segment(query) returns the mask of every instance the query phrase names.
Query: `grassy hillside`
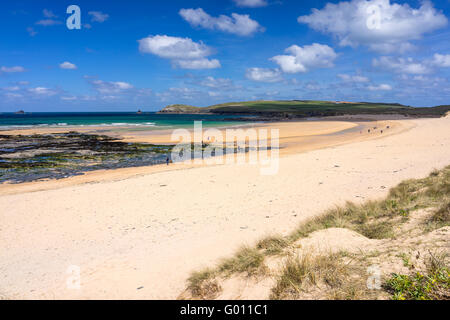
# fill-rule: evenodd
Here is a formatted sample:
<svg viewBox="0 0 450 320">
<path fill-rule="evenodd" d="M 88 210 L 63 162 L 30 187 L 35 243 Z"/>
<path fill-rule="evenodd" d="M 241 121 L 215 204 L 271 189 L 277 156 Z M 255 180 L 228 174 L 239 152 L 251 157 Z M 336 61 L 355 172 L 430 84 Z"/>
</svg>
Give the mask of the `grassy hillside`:
<svg viewBox="0 0 450 320">
<path fill-rule="evenodd" d="M 355 114 L 400 114 L 422 116 L 441 116 L 450 110 L 450 106 L 441 106 L 430 108 L 416 108 L 398 104 L 356 102 L 358 103 L 347 102 L 313 101 L 297 100 L 291 100 L 289 101 L 260 101 L 238 102 L 227 103 L 201 108 L 185 105 L 174 105 L 168 106 L 161 111 L 161 113 L 202 113 L 225 114 L 257 115 L 302 117 L 317 116 L 329 116 Z"/>
</svg>

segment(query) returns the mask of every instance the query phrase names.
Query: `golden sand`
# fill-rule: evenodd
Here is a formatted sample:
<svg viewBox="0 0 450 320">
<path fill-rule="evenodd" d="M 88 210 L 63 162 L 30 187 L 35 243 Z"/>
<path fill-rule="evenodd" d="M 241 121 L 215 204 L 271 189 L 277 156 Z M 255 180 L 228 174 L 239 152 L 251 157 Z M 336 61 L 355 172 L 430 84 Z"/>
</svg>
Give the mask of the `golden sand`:
<svg viewBox="0 0 450 320">
<path fill-rule="evenodd" d="M 21 185 L 0 185 L 0 295 L 11 298 L 52 299 L 174 299 L 182 292 L 190 272 L 212 265 L 220 258 L 232 254 L 241 244 L 250 244 L 270 233 L 288 234 L 298 223 L 318 214 L 333 205 L 385 196 L 389 188 L 405 179 L 424 177 L 434 168 L 441 168 L 450 163 L 450 118 L 435 119 L 395 120 L 384 122 L 332 121 L 272 123 L 262 125 L 280 129 L 280 143 L 282 150 L 278 175 L 262 176 L 258 166 L 230 164 L 198 167 L 178 165 L 124 169 L 91 173 L 58 181 L 40 182 Z M 137 134 L 125 133 L 125 138 L 130 141 L 136 141 L 167 142 L 167 134 Z M 79 290 L 66 286 L 72 275 L 66 272 L 73 266 L 80 267 L 81 285 Z M 363 128 L 391 124 L 390 132 L 369 134 Z"/>
</svg>

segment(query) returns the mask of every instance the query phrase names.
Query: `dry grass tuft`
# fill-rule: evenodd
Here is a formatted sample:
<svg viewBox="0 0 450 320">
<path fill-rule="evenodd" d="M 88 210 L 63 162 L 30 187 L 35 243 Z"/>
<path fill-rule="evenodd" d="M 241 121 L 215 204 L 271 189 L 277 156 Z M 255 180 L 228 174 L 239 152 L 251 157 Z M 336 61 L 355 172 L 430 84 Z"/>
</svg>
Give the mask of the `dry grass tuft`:
<svg viewBox="0 0 450 320">
<path fill-rule="evenodd" d="M 234 255 L 236 256 L 223 260 L 222 262 L 218 267 L 218 271 L 228 276 L 235 273 L 245 273 L 249 276 L 264 274 L 266 270 L 264 263 L 265 256 L 257 249 L 244 246 Z"/>
<path fill-rule="evenodd" d="M 215 271 L 209 269 L 199 272 L 194 272 L 187 280 L 188 284 L 187 288 L 188 290 L 194 298 L 207 299 L 214 299 L 218 295 L 221 290 L 220 286 L 215 278 Z"/>
<path fill-rule="evenodd" d="M 443 204 L 437 209 L 426 223 L 426 229 L 427 231 L 431 231 L 439 229 L 446 226 L 450 226 L 450 199 L 445 203 Z"/>
<path fill-rule="evenodd" d="M 289 257 L 284 264 L 275 286 L 272 290 L 271 299 L 293 299 L 297 298 L 311 286 L 325 285 L 331 288 L 335 288 L 341 286 L 345 279 L 349 274 L 349 270 L 347 265 L 343 263 L 338 254 L 320 255 L 314 256 L 310 254 L 303 254 L 302 256 L 294 257 Z"/>
<path fill-rule="evenodd" d="M 289 244 L 288 240 L 283 237 L 278 235 L 279 236 L 270 236 L 265 238 L 261 240 L 257 243 L 256 248 L 260 250 L 266 250 L 264 251 L 266 255 L 276 255 L 282 253 L 284 250 Z"/>
</svg>

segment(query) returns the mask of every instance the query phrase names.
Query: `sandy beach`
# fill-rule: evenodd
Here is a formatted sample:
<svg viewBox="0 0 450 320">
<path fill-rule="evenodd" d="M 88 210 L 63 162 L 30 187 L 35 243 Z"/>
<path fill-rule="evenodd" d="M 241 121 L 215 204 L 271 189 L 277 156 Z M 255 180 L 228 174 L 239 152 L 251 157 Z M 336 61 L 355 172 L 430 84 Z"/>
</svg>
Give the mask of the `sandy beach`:
<svg viewBox="0 0 450 320">
<path fill-rule="evenodd" d="M 389 188 L 405 179 L 425 177 L 432 169 L 444 167 L 450 163 L 450 117 L 436 119 L 404 119 L 361 121 L 357 119 L 336 119 L 328 121 L 313 121 L 258 124 L 257 128 L 280 128 L 280 163 L 278 175 L 262 176 L 258 166 L 247 164 L 157 166 L 100 171 L 62 180 L 26 183 L 17 185 L 0 184 L 0 296 L 21 299 L 174 299 L 181 295 L 190 272 L 213 264 L 221 257 L 232 254 L 241 244 L 252 244 L 263 236 L 274 233 L 287 234 L 299 223 L 334 205 L 341 204 L 348 200 L 358 202 L 385 196 Z M 127 142 L 170 143 L 170 132 L 147 132 L 118 133 Z M 75 265 L 81 269 L 81 289 L 68 288 L 67 281 L 71 275 L 66 271 Z M 382 134 L 378 131 L 367 133 L 367 127 L 391 128 Z M 22 130 L 11 134 L 27 134 L 33 132 Z"/>
</svg>

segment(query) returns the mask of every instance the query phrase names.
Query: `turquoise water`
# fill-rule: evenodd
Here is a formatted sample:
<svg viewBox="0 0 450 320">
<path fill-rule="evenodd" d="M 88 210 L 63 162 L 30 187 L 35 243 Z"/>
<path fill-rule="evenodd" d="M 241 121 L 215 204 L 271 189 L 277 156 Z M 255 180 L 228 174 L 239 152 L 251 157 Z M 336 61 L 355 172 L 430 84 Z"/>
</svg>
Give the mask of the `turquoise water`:
<svg viewBox="0 0 450 320">
<path fill-rule="evenodd" d="M 239 121 L 234 121 L 233 118 L 238 118 L 238 116 L 228 115 L 203 115 L 165 114 L 147 113 L 139 114 L 130 112 L 128 113 L 121 113 L 30 113 L 24 114 L 4 113 L 0 113 L 0 130 L 20 128 L 24 128 L 43 127 L 48 126 L 53 127 L 76 126 L 115 126 L 119 127 L 132 126 L 139 128 L 153 129 L 174 128 L 184 127 L 188 128 L 193 126 L 194 121 L 203 121 L 203 126 L 208 127 L 221 126 L 239 124 Z"/>
</svg>

